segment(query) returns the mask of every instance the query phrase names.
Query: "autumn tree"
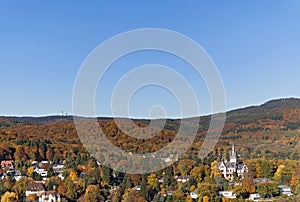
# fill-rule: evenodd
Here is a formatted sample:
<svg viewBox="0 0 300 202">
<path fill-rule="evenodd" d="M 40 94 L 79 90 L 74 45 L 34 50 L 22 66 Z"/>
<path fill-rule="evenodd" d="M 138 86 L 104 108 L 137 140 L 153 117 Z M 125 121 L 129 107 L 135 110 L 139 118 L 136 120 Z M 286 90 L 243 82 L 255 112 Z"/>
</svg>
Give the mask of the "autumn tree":
<svg viewBox="0 0 300 202">
<path fill-rule="evenodd" d="M 30 180 L 26 178 L 22 178 L 18 180 L 16 184 L 16 188 L 17 194 L 21 196 L 25 196 L 26 187 L 27 187 L 30 182 Z"/>
<path fill-rule="evenodd" d="M 202 197 L 207 196 L 212 199 L 213 198 L 217 195 L 218 188 L 217 187 L 215 184 L 207 183 L 199 183 L 198 186 L 198 188 L 196 192 L 197 193 Z"/>
<path fill-rule="evenodd" d="M 117 190 L 113 190 L 111 191 L 109 196 L 107 197 L 113 202 L 120 202 L 121 194 L 121 190 L 119 189 L 115 189 Z"/>
<path fill-rule="evenodd" d="M 122 183 L 121 184 L 121 188 L 122 192 L 125 192 L 126 189 L 131 188 L 132 184 L 130 180 L 130 178 L 128 174 L 126 174 Z"/>
<path fill-rule="evenodd" d="M 64 183 L 62 182 L 61 181 L 57 189 L 58 193 L 63 196 L 66 196 L 66 187 Z"/>
<path fill-rule="evenodd" d="M 77 183 L 76 185 L 76 189 L 79 196 L 80 195 L 84 193 L 86 189 L 87 185 L 85 179 L 81 178 L 80 178 Z"/>
<path fill-rule="evenodd" d="M 48 179 L 47 178 L 46 185 L 48 190 L 52 190 L 57 189 L 60 184 L 61 183 L 62 183 L 61 179 L 58 177 L 52 177 Z"/>
<path fill-rule="evenodd" d="M 147 202 L 147 201 L 138 191 L 128 188 L 130 189 L 125 190 L 125 192 L 122 198 L 123 199 L 122 202 L 133 202 L 131 201 L 140 202 Z"/>
<path fill-rule="evenodd" d="M 30 176 L 32 175 L 34 171 L 34 167 L 30 166 L 32 167 L 29 167 L 27 171 L 27 175 Z"/>
<path fill-rule="evenodd" d="M 174 178 L 174 176 L 173 178 L 174 174 L 173 168 L 172 166 L 168 166 L 168 167 L 164 169 L 165 174 L 164 175 L 164 183 L 162 183 L 166 186 L 175 185 L 177 183 Z"/>
<path fill-rule="evenodd" d="M 173 194 L 174 200 L 177 201 L 181 201 L 185 199 L 185 195 L 183 191 L 180 189 L 176 190 Z"/>
<path fill-rule="evenodd" d="M 257 190 L 260 195 L 265 196 L 273 196 L 273 195 L 278 193 L 278 187 L 276 183 L 274 182 L 262 182 L 257 184 Z"/>
<path fill-rule="evenodd" d="M 278 183 L 283 184 L 288 183 L 290 182 L 291 174 L 288 170 L 285 165 L 279 165 L 275 173 L 274 174 L 274 178 Z"/>
<path fill-rule="evenodd" d="M 94 185 L 90 185 L 86 188 L 86 192 L 84 196 L 84 201 L 87 202 L 97 202 L 101 200 L 101 197 L 100 192 L 98 186 Z"/>
<path fill-rule="evenodd" d="M 0 179 L 0 196 L 3 196 L 4 194 L 7 190 L 7 189 L 4 185 L 4 181 Z"/>
<path fill-rule="evenodd" d="M 139 185 L 141 178 L 141 176 L 137 174 L 130 174 L 126 175 L 128 176 L 130 180 L 133 185 L 134 186 L 135 186 Z"/>
<path fill-rule="evenodd" d="M 255 193 L 256 192 L 256 188 L 254 183 L 252 179 L 248 178 L 245 178 L 242 183 L 242 186 L 246 193 L 251 194 Z"/>
<path fill-rule="evenodd" d="M 269 178 L 273 176 L 274 169 L 273 171 L 273 166 L 270 162 L 266 160 L 262 160 L 262 162 L 260 164 L 260 177 L 265 177 Z"/>
<path fill-rule="evenodd" d="M 216 178 L 216 177 L 220 176 L 220 172 L 216 165 L 217 165 L 217 161 L 216 160 L 212 162 L 211 165 L 211 173 L 210 177 L 212 178 L 212 177 Z"/>
<path fill-rule="evenodd" d="M 76 199 L 77 196 L 76 187 L 73 181 L 72 180 L 67 178 L 64 182 L 65 187 L 66 189 L 65 194 L 68 198 L 73 200 Z"/>
<path fill-rule="evenodd" d="M 31 195 L 26 196 L 25 200 L 26 198 L 26 201 L 38 201 L 38 196 L 34 194 L 29 194 Z"/>
<path fill-rule="evenodd" d="M 71 170 L 69 174 L 69 176 L 72 181 L 76 181 L 78 178 L 77 172 L 73 170 Z"/>
<path fill-rule="evenodd" d="M 1 143 L 0 146 L 0 160 L 8 159 L 12 159 L 13 155 L 13 148 L 10 148 L 7 144 L 3 143 Z"/>
<path fill-rule="evenodd" d="M 244 187 L 240 185 L 238 185 L 234 187 L 233 192 L 237 197 L 238 198 L 242 198 L 245 193 L 246 195 L 246 191 Z"/>
<path fill-rule="evenodd" d="M 189 195 L 187 195 L 185 199 L 186 202 L 193 202 L 193 200 L 191 196 Z"/>
<path fill-rule="evenodd" d="M 195 179 L 197 183 L 199 183 L 203 181 L 204 181 L 204 179 L 207 173 L 206 174 L 207 170 L 206 171 L 207 167 L 203 165 L 199 165 L 201 166 L 198 166 L 192 169 L 190 173 L 191 176 Z"/>
<path fill-rule="evenodd" d="M 145 197 L 143 198 L 147 199 L 149 195 L 149 193 L 147 189 L 147 179 L 146 181 L 147 176 L 146 175 L 142 175 L 142 177 L 140 185 L 140 190 L 141 188 L 140 193 Z"/>
<path fill-rule="evenodd" d="M 300 192 L 300 171 L 295 171 L 292 173 L 291 182 L 290 180 L 291 189 L 292 187 L 294 193 L 297 194 L 299 194 Z"/>
<path fill-rule="evenodd" d="M 101 168 L 102 171 L 101 176 L 104 183 L 104 184 L 109 185 L 111 182 L 111 170 L 110 168 L 106 166 L 102 166 L 102 170 Z"/>
<path fill-rule="evenodd" d="M 181 174 L 181 176 L 186 176 L 190 171 L 191 170 L 194 163 L 194 161 L 186 159 L 181 159 L 178 163 L 177 169 L 178 168 Z"/>
<path fill-rule="evenodd" d="M 228 181 L 222 176 L 223 177 L 219 176 L 215 178 L 215 183 L 217 186 L 219 190 L 223 190 L 224 191 L 228 189 Z"/>
<path fill-rule="evenodd" d="M 205 196 L 202 198 L 203 202 L 209 202 L 210 201 L 208 196 Z"/>
<path fill-rule="evenodd" d="M 1 201 L 2 202 L 17 202 L 18 200 L 18 195 L 16 193 L 12 192 L 7 192 L 2 196 Z"/>
<path fill-rule="evenodd" d="M 16 150 L 14 156 L 16 161 L 27 161 L 28 159 L 28 157 L 26 153 L 25 154 L 25 150 L 23 146 L 19 145 L 16 147 Z"/>
<path fill-rule="evenodd" d="M 155 173 L 150 174 L 147 178 L 147 183 L 153 188 L 157 187 L 158 185 L 159 180 L 157 178 Z"/>
</svg>

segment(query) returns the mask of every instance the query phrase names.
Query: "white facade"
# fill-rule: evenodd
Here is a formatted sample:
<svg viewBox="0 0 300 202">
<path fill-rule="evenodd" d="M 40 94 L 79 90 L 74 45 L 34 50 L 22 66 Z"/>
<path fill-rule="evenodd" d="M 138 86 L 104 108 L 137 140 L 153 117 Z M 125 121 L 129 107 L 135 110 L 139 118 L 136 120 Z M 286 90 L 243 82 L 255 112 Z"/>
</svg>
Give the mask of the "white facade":
<svg viewBox="0 0 300 202">
<path fill-rule="evenodd" d="M 54 172 L 58 173 L 62 173 L 65 168 L 65 165 L 63 164 L 54 164 L 53 167 Z"/>
<path fill-rule="evenodd" d="M 222 191 L 218 192 L 219 196 L 221 196 L 226 198 L 230 198 L 231 199 L 236 198 L 236 196 L 237 195 L 233 194 L 233 191 Z"/>
<path fill-rule="evenodd" d="M 47 177 L 47 171 L 42 168 L 36 168 L 34 171 L 43 177 Z"/>
<path fill-rule="evenodd" d="M 192 199 L 196 199 L 200 196 L 194 192 L 191 192 L 190 195 Z"/>
<path fill-rule="evenodd" d="M 257 193 L 253 194 L 250 194 L 249 199 L 253 201 L 257 201 L 262 197 Z"/>
<path fill-rule="evenodd" d="M 61 202 L 61 198 L 59 194 L 58 193 L 53 191 L 48 191 L 50 192 L 45 192 L 40 195 L 39 198 L 39 202 Z"/>
<path fill-rule="evenodd" d="M 289 186 L 279 185 L 278 188 L 279 188 L 279 192 L 284 195 L 291 196 L 293 195 L 291 188 Z"/>
<path fill-rule="evenodd" d="M 25 194 L 26 196 L 33 195 L 39 195 L 43 193 L 45 191 L 43 190 L 26 190 Z"/>
</svg>

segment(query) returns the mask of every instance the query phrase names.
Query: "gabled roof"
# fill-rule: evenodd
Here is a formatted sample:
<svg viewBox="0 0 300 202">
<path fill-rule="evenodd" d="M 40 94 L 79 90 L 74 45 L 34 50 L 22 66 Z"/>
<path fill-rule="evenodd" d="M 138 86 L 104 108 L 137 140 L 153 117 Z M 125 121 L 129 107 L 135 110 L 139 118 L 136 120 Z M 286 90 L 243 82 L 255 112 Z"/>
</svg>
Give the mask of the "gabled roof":
<svg viewBox="0 0 300 202">
<path fill-rule="evenodd" d="M 11 165 L 15 162 L 12 160 L 2 160 L 1 163 L 1 167 L 6 167 L 7 165 Z"/>
<path fill-rule="evenodd" d="M 237 165 L 233 162 L 226 162 L 224 163 L 226 167 L 235 167 Z"/>
<path fill-rule="evenodd" d="M 40 183 L 31 183 L 26 187 L 26 191 L 45 191 L 44 185 Z"/>
</svg>

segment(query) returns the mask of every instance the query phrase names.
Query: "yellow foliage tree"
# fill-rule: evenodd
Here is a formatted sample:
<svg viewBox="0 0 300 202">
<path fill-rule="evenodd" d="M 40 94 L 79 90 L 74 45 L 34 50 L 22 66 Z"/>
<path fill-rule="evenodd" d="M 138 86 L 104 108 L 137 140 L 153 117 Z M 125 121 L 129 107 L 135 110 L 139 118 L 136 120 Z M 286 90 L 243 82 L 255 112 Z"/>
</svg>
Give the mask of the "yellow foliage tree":
<svg viewBox="0 0 300 202">
<path fill-rule="evenodd" d="M 26 197 L 26 201 L 38 201 L 38 197 L 36 196 L 37 195 L 31 194 Z"/>
<path fill-rule="evenodd" d="M 34 171 L 34 168 L 33 167 L 29 167 L 27 171 L 27 175 L 30 176 L 31 176 Z"/>
<path fill-rule="evenodd" d="M 198 183 L 202 182 L 204 178 L 205 174 L 205 166 L 201 165 L 201 166 L 194 167 L 191 171 L 190 174 L 196 181 Z"/>
<path fill-rule="evenodd" d="M 217 163 L 216 159 L 215 162 L 214 160 L 211 164 L 211 173 L 210 177 L 212 178 L 212 176 L 216 177 L 220 176 L 220 172 L 216 165 Z"/>
<path fill-rule="evenodd" d="M 294 171 L 292 175 L 290 184 L 292 188 L 294 193 L 296 194 L 300 194 L 300 171 Z"/>
<path fill-rule="evenodd" d="M 209 202 L 209 197 L 208 196 L 204 196 L 203 198 L 203 202 Z"/>
<path fill-rule="evenodd" d="M 69 177 L 70 177 L 72 181 L 76 181 L 78 178 L 77 172 L 73 170 L 72 170 L 69 175 Z"/>
<path fill-rule="evenodd" d="M 274 178 L 278 181 L 279 181 L 283 174 L 283 172 L 285 168 L 285 166 L 283 165 L 279 165 L 275 173 L 274 174 Z"/>
<path fill-rule="evenodd" d="M 259 177 L 257 178 L 261 177 L 261 168 L 260 163 L 257 162 L 255 165 L 256 173 L 256 177 Z"/>
<path fill-rule="evenodd" d="M 16 193 L 12 192 L 7 192 L 2 196 L 1 201 L 2 202 L 16 202 L 18 201 L 18 197 Z"/>
<path fill-rule="evenodd" d="M 188 194 L 185 200 L 187 202 L 193 202 L 193 200 L 191 196 L 189 195 Z"/>
<path fill-rule="evenodd" d="M 155 174 L 153 173 L 149 175 L 147 179 L 149 185 L 153 188 L 156 186 L 157 186 L 158 182 L 159 182 Z"/>
<path fill-rule="evenodd" d="M 196 189 L 195 185 L 191 185 L 190 190 L 189 188 L 190 192 L 192 192 Z"/>
</svg>

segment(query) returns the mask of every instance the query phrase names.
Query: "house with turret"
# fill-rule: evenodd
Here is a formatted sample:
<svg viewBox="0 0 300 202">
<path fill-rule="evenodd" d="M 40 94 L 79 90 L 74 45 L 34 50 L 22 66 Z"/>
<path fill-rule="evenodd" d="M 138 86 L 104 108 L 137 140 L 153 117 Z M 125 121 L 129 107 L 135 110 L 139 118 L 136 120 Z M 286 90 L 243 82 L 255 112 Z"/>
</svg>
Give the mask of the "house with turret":
<svg viewBox="0 0 300 202">
<path fill-rule="evenodd" d="M 237 153 L 235 151 L 234 144 L 232 144 L 232 149 L 230 155 L 230 160 L 229 162 L 225 160 L 222 158 L 221 162 L 218 162 L 217 165 L 216 165 L 220 172 L 224 177 L 226 179 L 232 181 L 234 178 L 234 176 L 238 177 L 239 179 L 243 179 L 246 172 L 247 174 L 248 170 L 248 169 L 246 165 L 244 164 L 238 164 L 238 160 L 237 162 L 238 157 Z"/>
</svg>

